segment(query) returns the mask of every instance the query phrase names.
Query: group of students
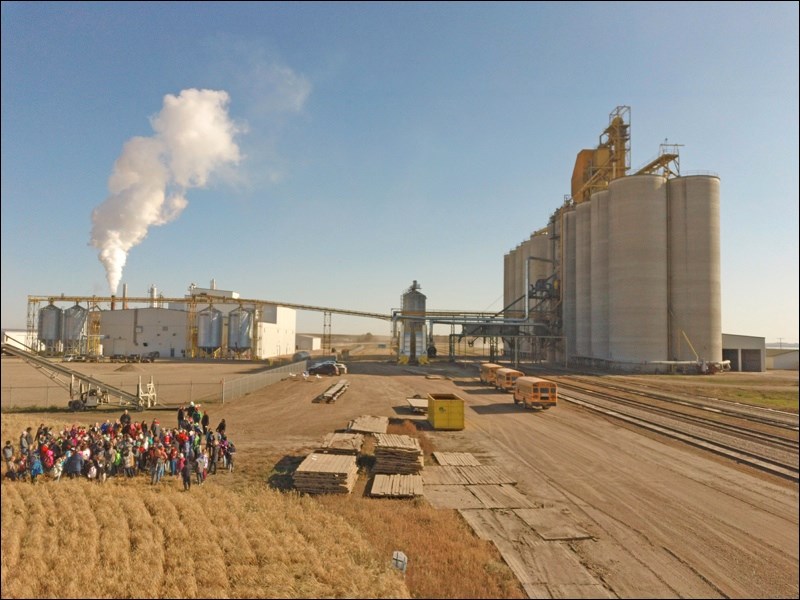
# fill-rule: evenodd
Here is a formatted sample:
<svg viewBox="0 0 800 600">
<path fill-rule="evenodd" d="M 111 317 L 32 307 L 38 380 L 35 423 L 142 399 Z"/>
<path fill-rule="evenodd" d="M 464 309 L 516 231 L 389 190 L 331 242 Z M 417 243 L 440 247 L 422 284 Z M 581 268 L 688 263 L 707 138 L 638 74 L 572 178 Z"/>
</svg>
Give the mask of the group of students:
<svg viewBox="0 0 800 600">
<path fill-rule="evenodd" d="M 152 486 L 160 483 L 166 474 L 175 477 L 181 476 L 184 490 L 190 489 L 193 481 L 201 485 L 209 475 L 216 474 L 220 463 L 223 469 L 232 472 L 234 468 L 235 445 L 227 436 L 225 419 L 214 429 L 210 429 L 208 416 L 192 403 L 188 409 L 182 405 L 178 411 L 178 426 L 174 428 L 163 427 L 158 420 L 135 422 L 127 410 L 114 422 L 96 423 L 92 426 L 66 425 L 60 432 L 41 424 L 34 435 L 30 426 L 20 436 L 18 450 L 8 440 L 1 451 L 6 468 L 5 479 L 36 481 L 39 476 L 47 476 L 57 481 L 64 475 L 70 478 L 84 477 L 103 483 L 110 477 L 132 478 L 142 474 L 149 474 Z"/>
</svg>

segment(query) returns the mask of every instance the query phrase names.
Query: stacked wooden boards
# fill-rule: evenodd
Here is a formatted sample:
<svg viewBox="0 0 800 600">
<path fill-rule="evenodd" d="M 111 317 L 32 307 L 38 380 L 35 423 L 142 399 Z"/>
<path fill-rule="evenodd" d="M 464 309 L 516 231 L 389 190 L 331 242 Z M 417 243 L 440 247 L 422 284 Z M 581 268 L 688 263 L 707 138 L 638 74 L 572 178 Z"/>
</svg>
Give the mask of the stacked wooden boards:
<svg viewBox="0 0 800 600">
<path fill-rule="evenodd" d="M 357 456 L 360 452 L 362 448 L 364 440 L 364 435 L 357 433 L 336 432 L 326 434 L 325 438 L 316 452 L 324 454 L 344 454 Z"/>
<path fill-rule="evenodd" d="M 350 421 L 348 427 L 348 431 L 366 433 L 386 433 L 389 422 L 389 418 L 384 416 L 377 416 L 363 415 Z"/>
<path fill-rule="evenodd" d="M 351 493 L 357 480 L 358 469 L 355 455 L 326 454 L 312 453 L 306 457 L 294 473 L 294 486 L 298 491 L 311 494 Z"/>
<path fill-rule="evenodd" d="M 390 474 L 419 474 L 423 467 L 423 453 L 418 440 L 409 435 L 375 434 L 376 443 L 375 450 L 375 463 L 373 469 L 373 473 Z"/>
<path fill-rule="evenodd" d="M 315 398 L 314 402 L 332 403 L 336 401 L 340 396 L 346 392 L 349 386 L 349 382 L 346 380 L 340 380 L 340 381 L 331 385 L 330 387 Z"/>
</svg>

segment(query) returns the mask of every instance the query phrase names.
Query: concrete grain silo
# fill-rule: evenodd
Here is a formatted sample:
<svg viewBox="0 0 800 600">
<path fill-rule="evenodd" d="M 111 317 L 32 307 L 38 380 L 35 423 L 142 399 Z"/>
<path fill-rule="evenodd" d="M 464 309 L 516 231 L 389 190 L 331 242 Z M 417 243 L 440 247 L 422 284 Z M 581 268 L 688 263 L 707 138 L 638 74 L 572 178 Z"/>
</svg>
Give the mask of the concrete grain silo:
<svg viewBox="0 0 800 600">
<path fill-rule="evenodd" d="M 619 178 L 609 183 L 608 225 L 609 335 L 609 358 L 614 361 L 635 363 L 668 360 L 668 328 L 667 311 L 668 291 L 667 268 L 667 184 L 664 176 L 647 174 Z"/>
<path fill-rule="evenodd" d="M 562 265 L 563 307 L 562 319 L 563 325 L 563 334 L 566 338 L 566 350 L 567 356 L 574 356 L 576 352 L 576 341 L 577 337 L 576 326 L 576 216 L 575 210 L 567 210 L 562 215 L 563 220 L 562 225 L 563 245 L 562 249 L 563 261 Z"/>
<path fill-rule="evenodd" d="M 607 359 L 609 338 L 608 313 L 608 201 L 609 193 L 606 189 L 592 194 L 591 201 L 591 354 L 596 359 Z"/>
<path fill-rule="evenodd" d="M 513 293 L 512 302 L 516 301 L 512 308 L 515 318 L 521 318 L 524 310 L 524 304 L 520 299 L 523 293 L 524 284 L 523 275 L 523 267 L 524 243 L 520 243 L 515 250 L 513 268 Z"/>
<path fill-rule="evenodd" d="M 669 202 L 669 252 L 670 286 L 669 301 L 670 315 L 670 360 L 698 360 L 715 362 L 722 361 L 720 239 L 720 180 L 717 176 L 698 175 L 671 179 L 668 184 Z"/>
<path fill-rule="evenodd" d="M 507 307 L 512 301 L 512 273 L 513 251 L 510 252 L 505 254 L 503 263 L 504 269 L 504 279 L 503 302 L 503 308 Z"/>
<path fill-rule="evenodd" d="M 548 278 L 552 272 L 551 263 L 547 262 L 549 259 L 549 237 L 545 234 L 538 234 L 531 237 L 532 248 L 532 252 L 531 256 L 537 259 L 530 261 L 530 282 L 533 286 L 539 280 Z"/>
<path fill-rule="evenodd" d="M 575 291 L 576 335 L 575 355 L 583 357 L 591 356 L 592 313 L 591 309 L 591 201 L 586 201 L 577 205 L 575 212 Z"/>
</svg>

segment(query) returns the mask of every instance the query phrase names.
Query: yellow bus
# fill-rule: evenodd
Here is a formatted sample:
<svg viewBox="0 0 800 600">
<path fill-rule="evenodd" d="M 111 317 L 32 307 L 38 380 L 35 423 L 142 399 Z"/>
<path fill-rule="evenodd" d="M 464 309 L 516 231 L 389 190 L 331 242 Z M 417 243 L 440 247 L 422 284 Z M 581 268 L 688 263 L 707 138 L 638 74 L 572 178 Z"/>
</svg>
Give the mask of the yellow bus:
<svg viewBox="0 0 800 600">
<path fill-rule="evenodd" d="M 495 371 L 501 368 L 501 365 L 496 364 L 488 362 L 480 364 L 480 382 L 486 383 L 494 385 L 495 383 Z"/>
<path fill-rule="evenodd" d="M 524 376 L 523 372 L 510 368 L 499 368 L 494 372 L 495 380 L 495 387 L 505 392 L 513 391 L 514 384 L 517 378 Z"/>
<path fill-rule="evenodd" d="M 521 403 L 525 408 L 532 408 L 536 407 L 546 409 L 557 405 L 557 383 L 532 376 L 524 376 L 516 379 L 514 386 L 514 401 L 517 405 Z"/>
</svg>

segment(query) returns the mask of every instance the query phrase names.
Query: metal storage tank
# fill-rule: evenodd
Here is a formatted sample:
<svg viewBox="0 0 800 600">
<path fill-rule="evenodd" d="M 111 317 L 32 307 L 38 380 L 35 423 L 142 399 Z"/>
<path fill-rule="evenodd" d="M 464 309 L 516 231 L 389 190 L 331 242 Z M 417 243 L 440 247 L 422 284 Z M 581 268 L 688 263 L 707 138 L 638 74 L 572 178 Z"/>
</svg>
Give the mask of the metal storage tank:
<svg viewBox="0 0 800 600">
<path fill-rule="evenodd" d="M 425 333 L 425 320 L 403 320 L 403 331 L 402 342 L 404 353 L 408 355 L 413 359 L 426 353 L 427 345 L 427 341 Z M 403 315 L 405 314 L 424 316 L 426 311 L 426 296 L 418 290 L 422 288 L 415 279 L 412 284 L 402 296 L 401 301 Z"/>
<path fill-rule="evenodd" d="M 592 357 L 600 359 L 608 359 L 608 338 L 609 334 L 608 315 L 608 201 L 609 193 L 606 189 L 592 195 L 591 200 L 591 343 Z"/>
<path fill-rule="evenodd" d="M 563 219 L 562 230 L 563 234 L 562 263 L 562 282 L 563 314 L 562 318 L 563 328 L 563 334 L 566 338 L 566 350 L 567 357 L 574 356 L 576 351 L 576 242 L 575 238 L 576 230 L 576 214 L 574 209 L 563 212 Z"/>
<path fill-rule="evenodd" d="M 54 349 L 61 340 L 63 311 L 55 305 L 51 304 L 39 310 L 38 319 L 38 331 L 37 336 L 39 341 L 43 343 L 48 349 Z"/>
<path fill-rule="evenodd" d="M 222 346 L 222 333 L 223 319 L 221 311 L 210 306 L 197 314 L 197 347 L 208 353 L 213 353 Z"/>
<path fill-rule="evenodd" d="M 85 340 L 86 330 L 86 325 L 88 314 L 88 310 L 76 304 L 64 310 L 62 316 L 62 340 L 65 352 L 80 352 L 83 338 Z"/>
<path fill-rule="evenodd" d="M 668 184 L 669 211 L 670 339 L 670 360 L 702 360 L 717 362 L 722 360 L 720 242 L 720 179 L 712 174 L 673 178 Z M 698 356 L 697 358 L 682 332 L 688 337 Z"/>
<path fill-rule="evenodd" d="M 629 362 L 663 361 L 668 359 L 668 325 L 667 312 L 668 292 L 667 269 L 667 222 L 666 181 L 663 176 L 650 174 L 623 177 L 610 182 L 608 211 L 609 311 L 609 357 L 612 361 Z"/>
<path fill-rule="evenodd" d="M 88 313 L 87 309 L 75 303 L 75 305 L 63 311 L 62 322 L 62 339 L 65 343 L 78 342 L 84 337 Z"/>
<path fill-rule="evenodd" d="M 577 205 L 575 212 L 575 309 L 576 343 L 574 347 L 576 355 L 585 357 L 591 355 L 591 249 L 591 204 L 588 200 Z"/>
<path fill-rule="evenodd" d="M 231 311 L 228 316 L 228 348 L 237 352 L 248 350 L 252 347 L 253 318 L 253 310 L 240 307 Z"/>
</svg>

